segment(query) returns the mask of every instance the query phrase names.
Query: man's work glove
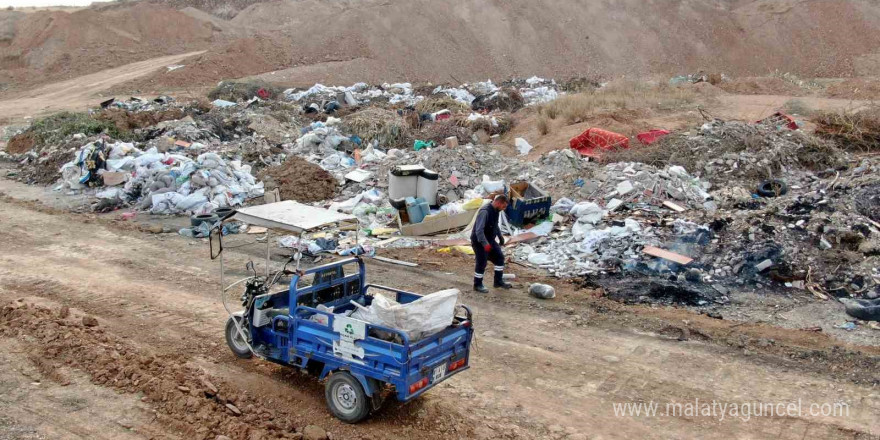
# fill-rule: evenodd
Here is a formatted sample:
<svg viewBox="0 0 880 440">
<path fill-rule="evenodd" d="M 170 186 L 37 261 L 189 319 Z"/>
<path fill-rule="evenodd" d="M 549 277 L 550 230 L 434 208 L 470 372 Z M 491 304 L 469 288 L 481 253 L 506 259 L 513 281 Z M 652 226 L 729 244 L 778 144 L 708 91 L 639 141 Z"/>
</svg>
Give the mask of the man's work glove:
<svg viewBox="0 0 880 440">
<path fill-rule="evenodd" d="M 487 253 L 490 252 L 492 247 L 491 244 L 486 244 L 485 246 L 484 244 L 484 249 Z"/>
</svg>

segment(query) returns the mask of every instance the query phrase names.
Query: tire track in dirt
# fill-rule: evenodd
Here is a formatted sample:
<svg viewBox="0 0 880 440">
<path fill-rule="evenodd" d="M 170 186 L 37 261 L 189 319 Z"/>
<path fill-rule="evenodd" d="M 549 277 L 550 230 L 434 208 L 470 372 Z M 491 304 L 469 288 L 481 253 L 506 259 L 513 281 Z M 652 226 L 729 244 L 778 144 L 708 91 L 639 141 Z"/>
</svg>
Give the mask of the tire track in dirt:
<svg viewBox="0 0 880 440">
<path fill-rule="evenodd" d="M 27 92 L 25 96 L 0 101 L 0 115 L 8 121 L 12 121 L 27 116 L 32 116 L 65 110 L 83 110 L 96 105 L 98 100 L 95 95 L 114 86 L 152 73 L 156 70 L 166 66 L 178 63 L 184 59 L 204 53 L 204 50 L 149 59 L 98 72 L 72 79 L 42 86 L 34 90 Z"/>
<path fill-rule="evenodd" d="M 81 239 L 69 237 L 63 245 L 39 238 L 50 222 L 38 221 L 31 223 L 32 229 L 5 238 L 12 242 L 26 242 L 35 237 L 36 246 L 17 246 L 16 259 L 0 259 L 0 298 L 12 299 L 22 296 L 35 296 L 75 307 L 102 318 L 102 324 L 116 336 L 130 340 L 145 350 L 179 358 L 183 361 L 219 372 L 221 376 L 237 384 L 237 389 L 281 403 L 283 407 L 295 408 L 298 421 L 321 424 L 346 439 L 366 434 L 375 439 L 411 439 L 417 426 L 418 432 L 446 438 L 468 438 L 471 424 L 468 417 L 427 402 L 429 398 L 403 408 L 390 402 L 388 408 L 366 423 L 355 427 L 342 424 L 328 414 L 324 404 L 323 389 L 314 379 L 300 377 L 297 372 L 259 361 L 243 361 L 235 359 L 224 346 L 222 332 L 226 316 L 214 295 L 188 293 L 194 291 L 204 291 L 205 283 L 187 282 L 198 286 L 177 290 L 158 278 L 171 279 L 192 271 L 184 266 L 179 268 L 161 267 L 162 277 L 153 276 L 158 262 L 148 244 L 122 236 L 103 237 L 99 246 L 91 234 Z M 131 251 L 133 243 L 143 256 L 137 260 L 118 256 Z M 43 271 L 48 267 L 57 268 L 50 273 Z M 14 269 L 6 270 L 5 264 L 10 264 Z"/>
</svg>

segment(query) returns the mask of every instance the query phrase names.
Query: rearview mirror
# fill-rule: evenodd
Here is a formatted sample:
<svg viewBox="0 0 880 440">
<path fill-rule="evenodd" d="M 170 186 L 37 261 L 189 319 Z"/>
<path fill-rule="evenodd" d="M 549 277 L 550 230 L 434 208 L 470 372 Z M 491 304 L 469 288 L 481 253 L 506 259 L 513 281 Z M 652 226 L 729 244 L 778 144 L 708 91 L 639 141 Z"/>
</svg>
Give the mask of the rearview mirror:
<svg viewBox="0 0 880 440">
<path fill-rule="evenodd" d="M 248 262 L 246 265 L 246 270 L 250 272 L 254 272 L 255 276 L 256 274 L 256 273 L 253 261 L 248 261 Z"/>
<path fill-rule="evenodd" d="M 210 252 L 210 256 L 212 260 L 216 259 L 222 252 L 222 237 L 221 228 L 216 227 L 210 230 L 209 236 Z"/>
</svg>

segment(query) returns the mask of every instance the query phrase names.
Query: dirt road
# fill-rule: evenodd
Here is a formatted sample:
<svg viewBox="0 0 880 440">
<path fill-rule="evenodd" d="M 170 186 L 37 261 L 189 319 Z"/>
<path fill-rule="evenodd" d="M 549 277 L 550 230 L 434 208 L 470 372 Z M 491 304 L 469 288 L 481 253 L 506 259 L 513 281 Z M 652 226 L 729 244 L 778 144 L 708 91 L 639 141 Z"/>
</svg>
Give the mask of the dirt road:
<svg viewBox="0 0 880 440">
<path fill-rule="evenodd" d="M 261 438 L 276 426 L 320 425 L 338 438 L 402 439 L 419 438 L 695 439 L 710 436 L 735 439 L 876 438 L 880 432 L 880 393 L 863 383 L 877 383 L 877 352 L 863 351 L 801 332 L 734 325 L 676 311 L 627 308 L 575 298 L 537 303 L 520 290 L 481 297 L 466 292 L 463 300 L 475 307 L 477 338 L 471 369 L 406 406 L 388 402 L 378 415 L 359 425 L 344 425 L 326 414 L 322 385 L 294 371 L 260 361 L 237 360 L 226 348 L 221 332 L 226 316 L 217 297 L 217 266 L 207 258 L 207 244 L 170 234 L 147 234 L 125 223 L 98 217 L 55 212 L 34 202 L 0 198 L 0 304 L 30 304 L 26 310 L 0 316 L 0 429 L 13 434 L 9 438 L 193 438 L 223 434 L 236 439 Z M 687 403 L 697 401 L 729 404 L 802 402 L 803 415 L 741 418 L 702 416 L 616 417 L 613 404 L 657 402 L 662 414 L 669 402 Z M 467 289 L 466 275 L 369 263 L 369 277 L 424 293 L 449 286 Z M 242 408 L 242 417 L 190 400 L 193 374 L 210 378 L 227 400 Z M 846 404 L 848 416 L 808 416 L 810 404 Z M 660 331 L 672 316 L 687 319 L 691 338 L 679 342 L 680 333 Z M 243 267 L 248 255 L 227 250 L 231 267 Z M 96 328 L 73 324 L 83 313 L 99 319 Z M 151 373 L 162 385 L 160 391 L 138 381 Z M 0 191 L 11 194 L 18 184 L 0 179 Z M 180 404 L 168 397 L 184 384 Z M 69 306 L 72 318 L 60 319 L 62 306 Z M 741 344 L 718 343 L 721 334 Z M 756 342 L 755 332 L 764 332 L 765 342 Z M 797 348 L 805 341 L 817 341 L 813 347 Z M 644 322 L 661 322 L 654 332 Z"/>
<path fill-rule="evenodd" d="M 6 122 L 12 122 L 25 117 L 66 110 L 74 110 L 81 111 L 95 106 L 99 98 L 98 93 L 108 89 L 113 86 L 149 74 L 158 69 L 175 64 L 187 58 L 204 52 L 200 51 L 155 58 L 129 64 L 65 81 L 49 84 L 27 92 L 13 98 L 0 101 L 0 114 Z"/>
</svg>

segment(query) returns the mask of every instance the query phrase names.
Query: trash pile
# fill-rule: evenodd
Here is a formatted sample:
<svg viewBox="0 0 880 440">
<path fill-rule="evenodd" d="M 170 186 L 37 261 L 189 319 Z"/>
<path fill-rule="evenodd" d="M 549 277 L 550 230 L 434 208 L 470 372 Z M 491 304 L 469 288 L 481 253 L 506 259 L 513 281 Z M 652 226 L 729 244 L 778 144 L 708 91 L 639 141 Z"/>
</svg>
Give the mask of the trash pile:
<svg viewBox="0 0 880 440">
<path fill-rule="evenodd" d="M 445 86 L 438 86 L 431 91 L 431 96 L 444 95 L 478 110 L 491 110 L 498 109 L 513 111 L 521 107 L 545 103 L 556 99 L 561 95 L 556 81 L 535 77 L 524 80 L 517 80 L 506 82 L 499 87 L 490 80 L 483 82 L 467 83 L 457 87 Z M 379 102 L 395 105 L 412 106 L 428 97 L 416 94 L 411 83 L 383 84 L 379 86 L 371 86 L 365 83 L 358 83 L 351 86 L 328 86 L 317 84 L 305 90 L 295 89 L 285 90 L 283 94 L 287 100 L 303 104 L 304 108 L 309 109 L 314 112 L 325 112 L 330 113 L 344 105 L 353 106 L 366 105 Z"/>
<path fill-rule="evenodd" d="M 667 136 L 661 140 L 657 148 L 678 155 L 677 160 L 683 163 L 698 176 L 713 182 L 748 181 L 785 176 L 790 177 L 803 171 L 816 172 L 839 169 L 846 166 L 846 154 L 829 143 L 782 124 L 778 125 L 771 121 L 755 124 L 733 121 L 715 121 L 703 124 L 696 132 L 686 132 Z"/>
<path fill-rule="evenodd" d="M 608 209 L 612 211 L 627 203 L 638 204 L 658 204 L 663 201 L 672 200 L 684 206 L 712 211 L 717 208 L 707 190 L 712 186 L 689 174 L 683 167 L 675 165 L 659 170 L 652 166 L 639 163 L 618 162 L 609 164 L 593 173 L 592 178 L 579 180 L 576 185 L 581 188 L 578 193 L 592 200 L 598 200 Z"/>
<path fill-rule="evenodd" d="M 365 83 L 358 83 L 348 87 L 340 86 L 325 86 L 321 84 L 317 84 L 306 90 L 288 89 L 283 92 L 286 100 L 303 103 L 305 108 L 311 108 L 315 111 L 327 111 L 330 107 L 326 107 L 330 103 L 335 103 L 334 107 L 338 108 L 343 103 L 350 106 L 368 104 L 376 100 L 380 100 L 392 104 L 413 105 L 425 97 L 414 95 L 412 84 L 408 83 L 383 84 L 379 86 L 371 86 Z"/>
<path fill-rule="evenodd" d="M 549 234 L 537 234 L 534 240 L 513 250 L 513 257 L 523 264 L 544 269 L 558 277 L 633 276 L 662 277 L 673 282 L 655 286 L 654 291 L 678 295 L 689 305 L 725 302 L 731 286 L 798 289 L 820 298 L 841 297 L 880 297 L 880 225 L 876 218 L 880 201 L 874 194 L 880 186 L 880 162 L 870 157 L 861 160 L 856 167 L 813 172 L 797 159 L 797 151 L 815 140 L 799 132 L 791 138 L 804 140 L 796 143 L 774 128 L 768 141 L 776 150 L 767 153 L 788 166 L 774 175 L 778 178 L 756 185 L 761 180 L 736 173 L 733 164 L 724 172 L 716 172 L 714 185 L 688 174 L 682 166 L 668 165 L 663 170 L 637 163 L 613 163 L 592 171 L 592 177 L 577 183 L 587 189 L 576 197 L 559 199 L 551 209 L 554 214 Z M 702 137 L 717 135 L 724 140 L 737 126 L 723 134 L 707 130 Z M 846 162 L 848 155 L 837 150 L 838 155 L 825 160 Z M 654 295 L 636 295 L 646 301 L 658 301 Z M 767 191 L 768 182 L 775 191 Z"/>
<path fill-rule="evenodd" d="M 10 158 L 19 164 L 21 179 L 35 183 L 42 172 L 61 190 L 93 193 L 98 212 L 127 207 L 156 214 L 210 214 L 219 208 L 241 206 L 258 197 L 312 203 L 358 216 L 362 228 L 336 237 L 313 237 L 306 242 L 285 238 L 279 244 L 314 252 L 373 254 L 377 248 L 421 246 L 425 237 L 467 238 L 468 224 L 487 196 L 503 192 L 513 198 L 502 229 L 514 237 L 509 254 L 515 261 L 567 278 L 641 276 L 656 281 L 646 301 L 667 293 L 690 304 L 725 302 L 728 288 L 741 285 L 801 289 L 821 298 L 880 295 L 880 218 L 878 160 L 869 156 L 856 161 L 853 153 L 800 131 L 797 122 L 782 114 L 754 124 L 715 120 L 682 132 L 651 131 L 627 148 L 598 148 L 598 162 L 568 147 L 526 161 L 531 146 L 526 138 L 510 139 L 502 149 L 500 134 L 510 130 L 516 109 L 557 99 L 560 92 L 555 81 L 534 77 L 497 84 L 491 81 L 417 89 L 408 83 L 291 89 L 273 98 L 271 93 L 208 105 L 189 105 L 168 100 L 109 101 L 103 111 L 114 111 L 118 117 L 148 120 L 147 113 L 179 108 L 183 116 L 109 134 L 115 120 L 104 120 L 88 131 L 94 120 L 64 119 L 82 134 L 51 125 L 52 137 L 33 130 L 18 138 Z M 188 234 L 202 237 L 206 227 L 194 225 Z M 468 248 L 465 243 L 445 243 L 442 249 Z"/>
<path fill-rule="evenodd" d="M 167 110 L 167 105 L 175 101 L 172 97 L 166 95 L 162 95 L 151 100 L 140 97 L 130 97 L 129 99 L 122 101 L 115 98 L 111 98 L 100 103 L 101 109 L 120 109 L 133 112 L 142 112 L 162 110 Z"/>
<path fill-rule="evenodd" d="M 472 84 L 464 84 L 459 87 L 447 87 L 439 86 L 433 90 L 432 94 L 444 94 L 462 103 L 470 105 L 476 110 L 489 110 L 499 108 L 509 111 L 515 111 L 518 107 L 536 105 L 552 101 L 558 98 L 560 94 L 558 86 L 554 80 L 547 80 L 536 76 L 525 80 L 508 82 L 499 87 L 489 80 Z"/>
<path fill-rule="evenodd" d="M 100 211 L 106 211 L 125 206 L 134 206 L 140 210 L 148 210 L 153 214 L 209 214 L 218 208 L 242 205 L 249 198 L 263 196 L 263 182 L 257 182 L 251 173 L 251 166 L 234 160 L 228 162 L 215 153 L 202 153 L 194 160 L 182 154 L 172 153 L 159 153 L 155 147 L 143 152 L 130 143 L 117 142 L 112 144 L 99 140 L 85 145 L 76 153 L 73 159 L 61 168 L 62 182 L 57 189 L 82 190 L 88 187 L 106 187 L 94 195 L 99 199 Z"/>
<path fill-rule="evenodd" d="M 682 167 L 672 166 L 659 170 L 651 166 L 637 163 L 614 163 L 594 172 L 592 179 L 583 183 L 587 201 L 576 202 L 568 198 L 559 199 L 550 209 L 560 230 L 532 244 L 522 246 L 515 251 L 515 257 L 532 265 L 546 269 L 555 276 L 570 277 L 599 274 L 634 268 L 642 263 L 642 248 L 682 241 L 707 228 L 679 219 L 673 222 L 666 221 L 663 217 L 670 212 L 684 211 L 688 208 L 704 211 L 717 210 L 705 188 L 705 184 L 687 173 Z M 648 268 L 659 272 L 667 268 L 654 265 Z"/>
</svg>

